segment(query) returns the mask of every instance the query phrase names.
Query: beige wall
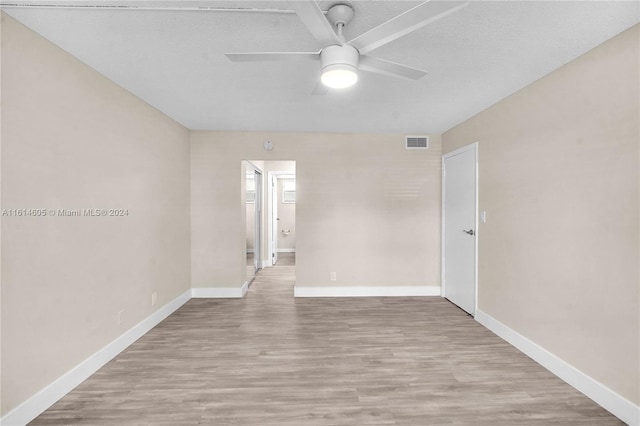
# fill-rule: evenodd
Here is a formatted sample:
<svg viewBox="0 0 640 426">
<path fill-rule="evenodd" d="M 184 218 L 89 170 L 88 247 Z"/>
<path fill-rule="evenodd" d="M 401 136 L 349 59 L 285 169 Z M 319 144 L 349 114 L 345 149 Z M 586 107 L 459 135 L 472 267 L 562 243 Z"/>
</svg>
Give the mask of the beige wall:
<svg viewBox="0 0 640 426">
<path fill-rule="evenodd" d="M 190 287 L 189 134 L 187 130 L 7 16 L 2 14 L 2 206 L 6 209 L 37 208 L 56 209 L 111 208 L 129 209 L 127 217 L 2 217 L 2 409 L 3 415 L 34 394 Z M 151 292 L 157 292 L 157 305 L 151 306 Z M 117 323 L 118 311 L 122 311 L 122 324 Z"/>
<path fill-rule="evenodd" d="M 295 203 L 284 203 L 282 199 L 283 197 L 283 190 L 285 182 L 295 182 L 295 179 L 278 179 L 278 189 L 277 193 L 278 203 L 278 215 L 279 219 L 278 224 L 278 250 L 295 250 L 295 239 L 296 235 L 295 228 Z M 291 231 L 286 235 L 282 233 L 283 230 Z"/>
<path fill-rule="evenodd" d="M 487 211 L 487 222 L 479 228 L 479 308 L 636 404 L 640 403 L 639 341 L 640 322 L 639 131 L 639 30 L 636 26 L 444 134 L 443 143 L 445 152 L 479 140 L 479 209 Z"/>
<path fill-rule="evenodd" d="M 241 203 L 239 178 L 242 159 L 279 160 L 295 160 L 297 181 L 296 228 L 296 286 L 399 286 L 440 285 L 440 225 L 441 155 L 439 135 L 432 136 L 430 150 L 405 150 L 403 134 L 339 134 L 240 132 L 191 132 L 192 181 L 192 278 L 194 287 L 238 287 L 244 282 L 239 245 L 244 242 L 245 221 L 237 213 Z M 263 150 L 262 145 L 265 139 L 273 140 L 275 147 L 270 153 Z M 329 281 L 331 271 L 337 272 L 337 282 Z"/>
</svg>

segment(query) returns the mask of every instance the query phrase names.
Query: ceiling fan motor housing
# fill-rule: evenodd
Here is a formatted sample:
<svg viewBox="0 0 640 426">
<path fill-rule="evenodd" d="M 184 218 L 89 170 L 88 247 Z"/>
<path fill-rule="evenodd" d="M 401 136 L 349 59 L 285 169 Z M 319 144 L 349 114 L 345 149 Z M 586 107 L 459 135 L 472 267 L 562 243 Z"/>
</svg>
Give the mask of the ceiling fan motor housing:
<svg viewBox="0 0 640 426">
<path fill-rule="evenodd" d="M 324 71 L 326 67 L 337 65 L 347 65 L 357 69 L 359 60 L 359 53 L 357 49 L 349 45 L 332 45 L 324 48 L 321 52 L 320 56 L 322 68 Z"/>
<path fill-rule="evenodd" d="M 346 45 L 334 45 L 328 46 L 322 50 L 320 56 L 322 68 L 321 81 L 324 85 L 333 88 L 344 88 L 349 87 L 356 83 L 358 79 L 357 70 L 359 59 L 359 53 L 357 49 L 351 46 Z"/>
</svg>

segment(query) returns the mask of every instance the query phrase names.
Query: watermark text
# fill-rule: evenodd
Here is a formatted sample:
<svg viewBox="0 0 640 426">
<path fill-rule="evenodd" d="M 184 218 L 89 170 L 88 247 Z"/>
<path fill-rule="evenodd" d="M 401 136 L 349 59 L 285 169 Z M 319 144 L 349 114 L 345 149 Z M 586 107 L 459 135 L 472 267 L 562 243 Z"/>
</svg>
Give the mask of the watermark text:
<svg viewBox="0 0 640 426">
<path fill-rule="evenodd" d="M 15 209 L 2 209 L 1 214 L 2 217 L 124 217 L 129 216 L 129 209 L 115 208 L 90 208 L 74 209 L 52 208 L 17 208 Z"/>
</svg>

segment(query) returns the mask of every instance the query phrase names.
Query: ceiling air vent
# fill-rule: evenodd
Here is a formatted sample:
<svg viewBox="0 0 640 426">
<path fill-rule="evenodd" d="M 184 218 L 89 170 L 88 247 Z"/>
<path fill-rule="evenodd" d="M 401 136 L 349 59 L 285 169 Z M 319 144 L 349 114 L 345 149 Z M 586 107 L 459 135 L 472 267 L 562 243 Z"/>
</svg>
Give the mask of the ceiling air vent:
<svg viewBox="0 0 640 426">
<path fill-rule="evenodd" d="M 405 145 L 406 149 L 428 149 L 429 143 L 428 136 L 406 136 L 406 141 Z"/>
</svg>

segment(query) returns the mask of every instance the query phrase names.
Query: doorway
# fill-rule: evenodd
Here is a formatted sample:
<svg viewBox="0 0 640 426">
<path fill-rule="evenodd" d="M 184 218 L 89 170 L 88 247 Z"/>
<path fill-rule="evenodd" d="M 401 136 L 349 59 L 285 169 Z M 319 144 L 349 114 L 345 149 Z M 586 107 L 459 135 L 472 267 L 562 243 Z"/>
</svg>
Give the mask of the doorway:
<svg viewBox="0 0 640 426">
<path fill-rule="evenodd" d="M 287 171 L 274 171 L 269 172 L 268 205 L 268 257 L 271 266 L 277 265 L 279 258 L 288 264 L 295 264 L 295 247 L 296 235 L 295 228 L 296 206 L 296 177 L 295 172 Z"/>
<path fill-rule="evenodd" d="M 442 278 L 443 296 L 471 315 L 475 314 L 477 306 L 477 216 L 478 191 L 477 180 L 477 142 L 443 155 L 443 198 L 442 202 L 443 210 Z"/>
</svg>

